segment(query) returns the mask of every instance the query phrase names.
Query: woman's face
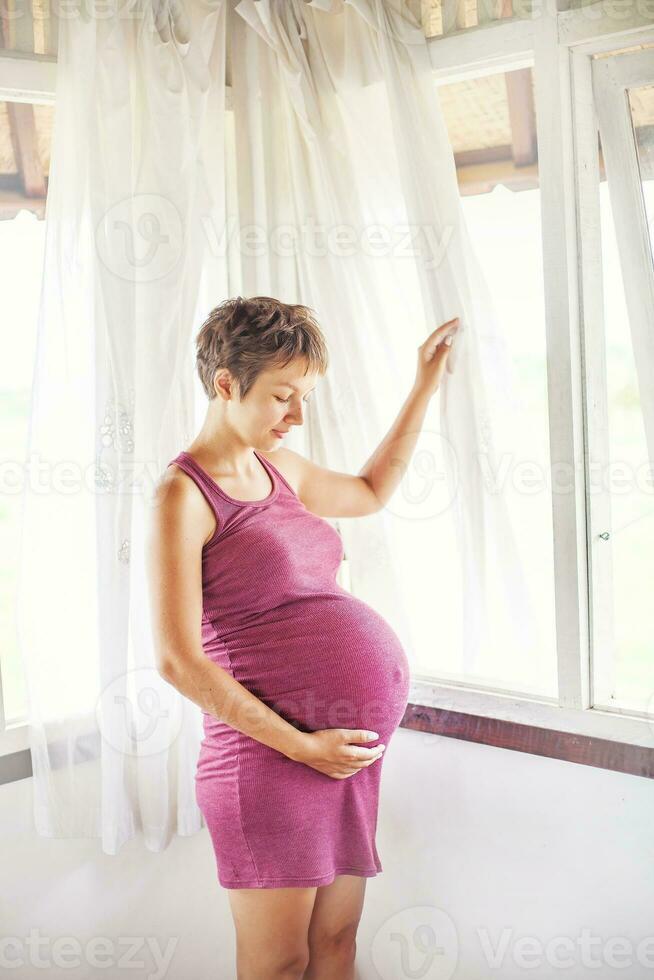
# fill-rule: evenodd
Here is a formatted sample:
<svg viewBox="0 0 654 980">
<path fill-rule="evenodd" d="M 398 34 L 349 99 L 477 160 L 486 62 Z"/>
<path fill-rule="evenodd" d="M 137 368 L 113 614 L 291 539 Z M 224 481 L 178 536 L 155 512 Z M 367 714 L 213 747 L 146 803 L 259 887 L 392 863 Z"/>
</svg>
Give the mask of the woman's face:
<svg viewBox="0 0 654 980">
<path fill-rule="evenodd" d="M 294 425 L 303 425 L 306 405 L 319 377 L 318 373 L 307 373 L 307 361 L 303 358 L 296 358 L 284 366 L 266 370 L 258 376 L 240 407 L 247 415 L 247 426 L 252 438 L 252 444 L 266 449 L 273 449 L 283 444 L 285 434 Z"/>
</svg>

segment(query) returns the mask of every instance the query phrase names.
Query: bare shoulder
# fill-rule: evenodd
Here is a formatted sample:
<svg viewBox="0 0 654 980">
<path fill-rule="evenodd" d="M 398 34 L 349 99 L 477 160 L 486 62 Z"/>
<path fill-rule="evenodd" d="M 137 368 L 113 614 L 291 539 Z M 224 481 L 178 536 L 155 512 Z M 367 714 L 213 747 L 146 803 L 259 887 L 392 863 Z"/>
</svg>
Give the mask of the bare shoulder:
<svg viewBox="0 0 654 980">
<path fill-rule="evenodd" d="M 265 452 L 261 454 L 275 466 L 293 489 L 308 510 L 321 517 L 349 517 L 364 516 L 379 510 L 381 506 L 372 487 L 363 476 L 333 470 L 319 465 L 286 447 L 273 452 Z"/>
<path fill-rule="evenodd" d="M 191 501 L 197 497 L 193 492 L 194 482 L 187 473 L 175 464 L 171 464 L 161 474 L 155 485 L 152 500 L 153 504 L 166 508 L 173 512 L 180 502 L 186 500 Z"/>
<path fill-rule="evenodd" d="M 211 537 L 215 529 L 215 518 L 202 493 L 192 478 L 180 467 L 173 464 L 166 468 L 155 485 L 150 504 L 150 525 L 152 530 L 157 530 L 161 533 L 180 533 L 184 535 L 190 534 L 193 540 L 197 539 L 202 543 Z"/>
<path fill-rule="evenodd" d="M 298 493 L 306 463 L 305 457 L 285 447 L 281 447 L 274 451 L 261 451 L 260 455 L 273 464 L 292 487 L 296 493 Z"/>
</svg>

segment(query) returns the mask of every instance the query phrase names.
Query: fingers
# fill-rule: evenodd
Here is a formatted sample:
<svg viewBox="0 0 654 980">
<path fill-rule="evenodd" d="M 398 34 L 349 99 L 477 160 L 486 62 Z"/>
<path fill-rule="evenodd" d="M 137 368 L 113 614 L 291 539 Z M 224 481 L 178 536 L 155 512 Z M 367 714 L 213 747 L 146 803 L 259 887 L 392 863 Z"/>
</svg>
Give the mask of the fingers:
<svg viewBox="0 0 654 980">
<path fill-rule="evenodd" d="M 316 759 L 310 763 L 312 767 L 336 779 L 346 778 L 377 761 L 383 754 L 386 746 L 383 742 L 375 746 L 353 745 L 352 742 L 363 742 L 379 738 L 379 734 L 368 730 L 338 729 L 329 729 L 314 734 L 326 742 L 320 759 Z"/>
<path fill-rule="evenodd" d="M 439 338 L 443 336 L 454 332 L 459 327 L 460 317 L 456 317 L 442 324 L 433 331 L 429 338 L 430 339 L 435 338 Z"/>
<path fill-rule="evenodd" d="M 339 779 L 347 778 L 357 773 L 362 769 L 371 765 L 379 759 L 383 755 L 383 751 L 377 753 L 371 758 L 355 760 L 349 760 L 339 766 L 321 767 L 321 771 L 332 778 Z"/>
<path fill-rule="evenodd" d="M 372 764 L 382 756 L 386 747 L 382 745 L 370 750 L 360 750 L 356 755 L 353 755 L 340 763 L 341 766 L 345 766 L 348 774 L 355 772 Z M 365 751 L 365 755 L 360 754 L 361 751 Z"/>
<path fill-rule="evenodd" d="M 356 768 L 352 769 L 348 769 L 348 774 L 353 774 L 358 771 L 371 765 L 379 759 L 383 754 L 383 750 L 373 757 L 364 761 L 359 761 Z"/>
<path fill-rule="evenodd" d="M 361 759 L 359 760 L 369 759 L 370 757 L 385 749 L 385 744 L 380 744 L 371 748 L 361 747 L 344 747 L 343 755 L 347 758 L 348 763 L 354 760 Z"/>
<path fill-rule="evenodd" d="M 372 758 L 359 762 L 356 768 L 349 766 L 345 769 L 341 769 L 336 778 L 346 778 L 349 776 L 353 775 L 362 769 L 371 765 L 384 753 L 382 751 Z"/>
<path fill-rule="evenodd" d="M 422 348 L 429 361 L 435 356 L 442 357 L 447 355 L 454 336 L 459 328 L 459 318 L 455 318 L 440 326 L 430 334 L 422 346 Z"/>
<path fill-rule="evenodd" d="M 379 736 L 377 732 L 366 730 L 361 730 L 341 729 L 340 732 L 346 742 L 365 742 L 377 739 Z"/>
</svg>

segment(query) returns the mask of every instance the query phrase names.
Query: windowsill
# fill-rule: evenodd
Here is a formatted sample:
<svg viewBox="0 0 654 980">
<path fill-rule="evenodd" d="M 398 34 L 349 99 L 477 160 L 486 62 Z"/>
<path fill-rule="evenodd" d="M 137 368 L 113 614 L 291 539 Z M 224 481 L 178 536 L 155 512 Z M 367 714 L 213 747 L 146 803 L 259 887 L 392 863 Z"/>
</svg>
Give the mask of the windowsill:
<svg viewBox="0 0 654 980">
<path fill-rule="evenodd" d="M 556 702 L 507 694 L 502 694 L 451 684 L 447 685 L 414 675 L 409 694 L 409 703 L 402 727 L 579 763 L 654 778 L 654 718 L 592 708 L 582 709 L 560 707 Z"/>
<path fill-rule="evenodd" d="M 11 727 L 9 727 L 0 733 L 0 758 L 14 753 L 29 749 L 29 726 L 25 723 L 21 723 Z"/>
<path fill-rule="evenodd" d="M 29 744 L 28 724 L 22 723 L 0 732 L 0 786 L 6 783 L 12 783 L 33 776 L 31 756 Z"/>
<path fill-rule="evenodd" d="M 418 675 L 413 675 L 409 698 L 410 703 L 439 708 L 545 728 L 557 731 L 608 739 L 630 744 L 654 748 L 654 716 L 640 716 L 620 709 L 613 711 L 594 708 L 582 709 L 561 707 L 552 699 L 498 693 L 454 683 L 446 684 Z"/>
</svg>

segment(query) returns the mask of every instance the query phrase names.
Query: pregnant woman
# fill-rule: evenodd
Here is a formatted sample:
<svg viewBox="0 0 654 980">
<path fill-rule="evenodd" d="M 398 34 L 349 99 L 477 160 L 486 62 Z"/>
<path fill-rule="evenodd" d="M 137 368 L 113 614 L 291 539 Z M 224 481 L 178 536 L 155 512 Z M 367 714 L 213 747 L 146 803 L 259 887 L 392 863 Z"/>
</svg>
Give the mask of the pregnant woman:
<svg viewBox="0 0 654 980">
<path fill-rule="evenodd" d="M 366 879 L 383 871 L 375 843 L 382 755 L 405 712 L 409 688 L 409 664 L 398 637 L 382 616 L 335 581 L 343 555 L 341 537 L 325 517 L 356 517 L 378 511 L 392 495 L 413 452 L 430 397 L 439 386 L 457 319 L 438 327 L 419 348 L 416 381 L 391 430 L 358 476 L 323 469 L 280 444 L 291 427 L 304 422 L 304 404 L 329 363 L 324 337 L 309 308 L 264 297 L 223 301 L 210 314 L 197 336 L 197 367 L 209 404 L 205 422 L 195 441 L 170 462 L 156 490 L 148 543 L 148 573 L 159 670 L 169 683 L 202 708 L 204 733 L 195 776 L 196 798 L 212 840 L 219 882 L 228 892 L 235 926 L 238 980 L 290 978 L 351 980 L 354 976 L 355 937 L 362 909 Z"/>
</svg>

